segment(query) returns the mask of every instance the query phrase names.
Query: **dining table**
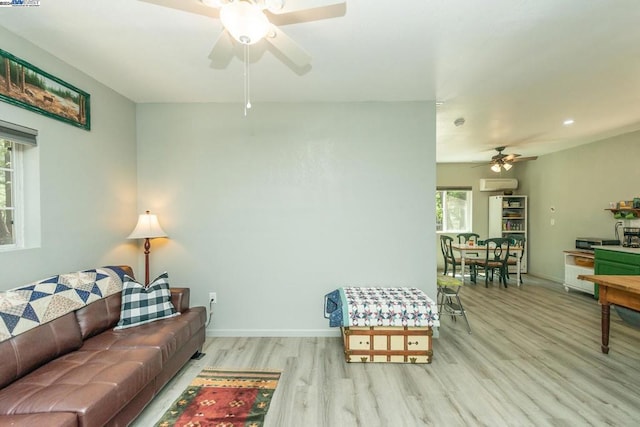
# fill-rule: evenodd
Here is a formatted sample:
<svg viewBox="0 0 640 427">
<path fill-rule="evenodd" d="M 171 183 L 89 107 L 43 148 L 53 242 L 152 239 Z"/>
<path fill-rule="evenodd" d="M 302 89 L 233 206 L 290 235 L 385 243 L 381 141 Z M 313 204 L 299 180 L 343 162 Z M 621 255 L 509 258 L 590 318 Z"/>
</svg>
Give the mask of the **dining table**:
<svg viewBox="0 0 640 427">
<path fill-rule="evenodd" d="M 452 243 L 451 246 L 454 251 L 460 254 L 461 273 L 461 278 L 464 285 L 465 278 L 464 274 L 465 268 L 465 260 L 469 258 L 469 254 L 479 254 L 480 259 L 486 259 L 486 252 L 488 249 L 487 245 L 472 244 L 464 243 Z M 517 261 L 516 266 L 516 281 L 518 288 L 521 283 L 520 279 L 521 271 L 521 262 L 519 254 L 523 248 L 515 246 L 513 247 L 509 247 L 509 253 L 519 255 L 515 257 Z M 475 255 L 474 258 L 478 258 Z"/>
<path fill-rule="evenodd" d="M 578 279 L 592 282 L 599 285 L 599 303 L 601 306 L 601 352 L 608 355 L 609 349 L 610 317 L 610 305 L 617 305 L 634 310 L 640 310 L 640 276 L 636 275 L 578 275 Z"/>
</svg>

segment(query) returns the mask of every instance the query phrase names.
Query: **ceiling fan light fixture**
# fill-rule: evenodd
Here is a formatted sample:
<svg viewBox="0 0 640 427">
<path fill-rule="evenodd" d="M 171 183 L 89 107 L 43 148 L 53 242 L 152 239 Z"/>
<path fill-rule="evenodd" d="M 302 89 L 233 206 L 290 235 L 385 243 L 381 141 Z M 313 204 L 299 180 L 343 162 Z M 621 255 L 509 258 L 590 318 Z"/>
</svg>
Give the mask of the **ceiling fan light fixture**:
<svg viewBox="0 0 640 427">
<path fill-rule="evenodd" d="M 282 10 L 284 6 L 285 1 L 283 0 L 264 0 L 265 7 L 270 11 L 272 12 L 276 12 Z"/>
<path fill-rule="evenodd" d="M 491 170 L 497 173 L 500 172 L 501 168 L 499 164 L 496 163 L 491 166 Z"/>
<path fill-rule="evenodd" d="M 511 169 L 513 165 L 509 163 L 505 163 L 501 166 L 507 171 Z"/>
<path fill-rule="evenodd" d="M 223 6 L 223 5 L 227 3 L 227 1 L 221 0 L 199 0 L 205 5 L 214 8 L 219 8 Z"/>
<path fill-rule="evenodd" d="M 255 4 L 245 1 L 234 1 L 223 5 L 220 11 L 220 19 L 223 25 L 235 40 L 243 44 L 249 45 L 254 44 L 266 36 L 270 28 L 269 21 L 260 8 Z"/>
</svg>

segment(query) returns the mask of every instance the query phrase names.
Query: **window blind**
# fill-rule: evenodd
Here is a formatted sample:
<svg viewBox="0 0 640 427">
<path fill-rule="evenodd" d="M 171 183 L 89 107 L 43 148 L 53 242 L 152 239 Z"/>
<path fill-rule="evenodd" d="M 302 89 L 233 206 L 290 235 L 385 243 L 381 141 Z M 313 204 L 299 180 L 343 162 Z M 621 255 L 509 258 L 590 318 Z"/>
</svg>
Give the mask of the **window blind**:
<svg viewBox="0 0 640 427">
<path fill-rule="evenodd" d="M 0 120 L 0 138 L 6 139 L 18 143 L 33 146 L 37 146 L 37 138 L 38 132 L 37 130 Z"/>
</svg>

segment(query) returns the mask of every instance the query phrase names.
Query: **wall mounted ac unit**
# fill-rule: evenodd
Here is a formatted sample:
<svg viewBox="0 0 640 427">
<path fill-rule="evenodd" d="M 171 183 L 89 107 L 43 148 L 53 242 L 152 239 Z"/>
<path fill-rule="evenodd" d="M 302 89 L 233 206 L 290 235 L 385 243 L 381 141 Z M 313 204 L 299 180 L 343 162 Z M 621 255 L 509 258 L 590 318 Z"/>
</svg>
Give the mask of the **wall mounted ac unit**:
<svg viewBox="0 0 640 427">
<path fill-rule="evenodd" d="M 479 190 L 482 191 L 489 192 L 507 190 L 513 190 L 518 188 L 518 179 L 480 179 L 480 186 Z"/>
</svg>

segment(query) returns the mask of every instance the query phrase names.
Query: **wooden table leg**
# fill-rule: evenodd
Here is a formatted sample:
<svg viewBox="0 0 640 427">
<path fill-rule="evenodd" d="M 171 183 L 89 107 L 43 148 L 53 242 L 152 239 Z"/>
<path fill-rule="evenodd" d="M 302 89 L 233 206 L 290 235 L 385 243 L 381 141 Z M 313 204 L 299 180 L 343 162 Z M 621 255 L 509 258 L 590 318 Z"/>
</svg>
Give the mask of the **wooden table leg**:
<svg viewBox="0 0 640 427">
<path fill-rule="evenodd" d="M 465 255 L 464 251 L 461 251 L 461 280 L 464 286 L 465 278 Z"/>
<path fill-rule="evenodd" d="M 602 339 L 601 350 L 603 354 L 608 354 L 609 350 L 609 340 L 610 318 L 610 305 L 607 303 L 603 303 L 601 306 L 601 311 L 602 315 L 601 320 L 601 326 L 602 334 L 601 341 Z"/>
</svg>

